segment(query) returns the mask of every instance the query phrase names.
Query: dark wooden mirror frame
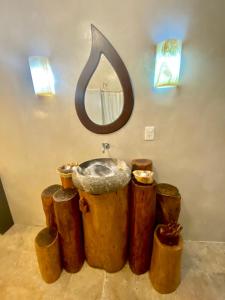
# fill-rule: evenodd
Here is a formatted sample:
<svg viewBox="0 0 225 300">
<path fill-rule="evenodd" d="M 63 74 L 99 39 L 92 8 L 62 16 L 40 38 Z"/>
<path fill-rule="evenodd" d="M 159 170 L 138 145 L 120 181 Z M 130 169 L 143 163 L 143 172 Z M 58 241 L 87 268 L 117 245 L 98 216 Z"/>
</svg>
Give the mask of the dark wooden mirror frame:
<svg viewBox="0 0 225 300">
<path fill-rule="evenodd" d="M 76 90 L 75 99 L 75 106 L 77 114 L 81 122 L 86 128 L 95 133 L 100 134 L 104 134 L 111 133 L 118 130 L 126 124 L 130 117 L 133 109 L 134 103 L 134 99 L 132 87 L 128 72 L 123 62 L 118 54 L 114 48 L 111 44 L 99 30 L 93 25 L 91 25 L 92 37 L 92 46 L 90 55 L 88 60 L 82 72 L 78 81 Z M 98 65 L 102 54 L 104 54 L 116 72 L 121 84 L 123 90 L 124 98 L 124 103 L 122 112 L 120 116 L 112 123 L 105 125 L 99 125 L 93 122 L 88 116 L 85 107 L 85 95 L 86 89 L 90 80 Z"/>
</svg>

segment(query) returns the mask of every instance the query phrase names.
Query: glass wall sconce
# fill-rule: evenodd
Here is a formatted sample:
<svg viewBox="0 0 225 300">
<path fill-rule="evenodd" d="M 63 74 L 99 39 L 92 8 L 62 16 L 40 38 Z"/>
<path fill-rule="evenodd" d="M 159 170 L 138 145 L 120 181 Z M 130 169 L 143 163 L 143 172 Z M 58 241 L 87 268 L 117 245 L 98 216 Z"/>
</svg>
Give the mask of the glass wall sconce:
<svg viewBox="0 0 225 300">
<path fill-rule="evenodd" d="M 30 57 L 29 58 L 29 63 L 35 94 L 41 96 L 51 96 L 55 94 L 54 79 L 53 73 L 47 57 L 37 56 L 32 56 Z"/>
<path fill-rule="evenodd" d="M 161 43 L 157 44 L 156 53 L 155 73 L 154 82 L 154 86 L 157 88 L 163 88 L 174 87 L 178 86 L 179 82 L 179 78 L 181 58 L 182 42 L 181 40 L 171 39 L 163 41 Z"/>
</svg>

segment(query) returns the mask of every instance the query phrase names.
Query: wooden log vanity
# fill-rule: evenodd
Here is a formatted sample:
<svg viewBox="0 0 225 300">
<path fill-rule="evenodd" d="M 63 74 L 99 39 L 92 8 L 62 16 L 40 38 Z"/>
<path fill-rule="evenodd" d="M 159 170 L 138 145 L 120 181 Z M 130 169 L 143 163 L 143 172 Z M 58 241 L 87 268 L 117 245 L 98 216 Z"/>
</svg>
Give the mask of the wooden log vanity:
<svg viewBox="0 0 225 300">
<path fill-rule="evenodd" d="M 131 168 L 124 162 L 109 158 L 88 161 L 78 166 L 74 164 L 66 164 L 58 169 L 63 186 L 56 184 L 49 186 L 42 192 L 41 196 L 47 227 L 40 232 L 35 239 L 35 246 L 39 267 L 43 280 L 50 284 L 59 278 L 62 268 L 71 273 L 77 272 L 81 269 L 85 259 L 91 267 L 103 269 L 110 273 L 119 271 L 129 261 L 130 268 L 134 274 L 142 274 L 148 271 L 153 287 L 160 293 L 169 293 L 174 291 L 180 283 L 181 257 L 183 246 L 183 241 L 179 233 L 182 228 L 177 222 L 179 217 L 181 205 L 181 195 L 176 187 L 166 183 L 158 184 L 154 181 L 152 169 L 152 161 L 148 159 L 134 159 L 131 163 Z M 174 240 L 179 242 L 175 245 L 167 244 L 163 241 L 170 242 L 172 233 Z M 160 225 L 159 237 L 156 233 Z M 91 162 L 95 168 L 90 170 Z M 131 179 L 131 169 L 134 173 Z M 76 174 L 76 168 L 80 172 Z"/>
</svg>

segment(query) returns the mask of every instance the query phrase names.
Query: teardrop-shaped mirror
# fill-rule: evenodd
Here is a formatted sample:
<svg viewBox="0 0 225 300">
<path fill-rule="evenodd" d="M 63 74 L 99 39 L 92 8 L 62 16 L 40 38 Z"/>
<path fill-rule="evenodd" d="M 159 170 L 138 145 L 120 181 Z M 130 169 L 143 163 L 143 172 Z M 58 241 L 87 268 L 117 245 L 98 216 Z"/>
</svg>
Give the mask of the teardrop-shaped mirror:
<svg viewBox="0 0 225 300">
<path fill-rule="evenodd" d="M 128 72 L 123 62 L 117 52 L 106 38 L 92 24 L 92 47 L 90 56 L 86 65 L 79 78 L 76 91 L 75 100 L 76 111 L 80 120 L 85 127 L 95 133 L 104 134 L 113 132 L 119 129 L 126 124 L 129 119 L 133 109 L 134 101 L 132 88 Z"/>
<path fill-rule="evenodd" d="M 118 77 L 115 71 L 112 66 L 103 54 L 101 58 L 96 70 L 95 71 L 88 84 L 85 95 L 85 109 L 89 118 L 95 123 L 99 125 L 107 125 L 112 123 L 118 119 L 122 112 L 123 107 L 124 103 L 123 90 Z"/>
</svg>

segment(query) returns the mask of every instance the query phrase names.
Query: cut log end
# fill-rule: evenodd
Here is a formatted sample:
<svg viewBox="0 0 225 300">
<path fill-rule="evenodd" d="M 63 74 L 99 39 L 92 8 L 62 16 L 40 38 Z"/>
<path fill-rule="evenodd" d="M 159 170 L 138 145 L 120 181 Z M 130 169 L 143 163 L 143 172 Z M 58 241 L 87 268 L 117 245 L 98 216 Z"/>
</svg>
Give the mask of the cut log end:
<svg viewBox="0 0 225 300">
<path fill-rule="evenodd" d="M 137 170 L 147 170 L 152 171 L 152 160 L 148 159 L 133 159 L 131 163 L 132 165 L 132 171 Z"/>
<path fill-rule="evenodd" d="M 61 188 L 61 185 L 57 184 L 53 184 L 55 185 L 51 185 L 44 189 L 41 195 L 42 198 L 47 198 L 52 197 L 55 192 Z"/>
<path fill-rule="evenodd" d="M 35 239 L 36 244 L 40 247 L 45 247 L 49 246 L 53 243 L 57 236 L 57 230 L 54 228 L 46 228 L 42 230 L 41 230 L 38 234 Z"/>
</svg>

